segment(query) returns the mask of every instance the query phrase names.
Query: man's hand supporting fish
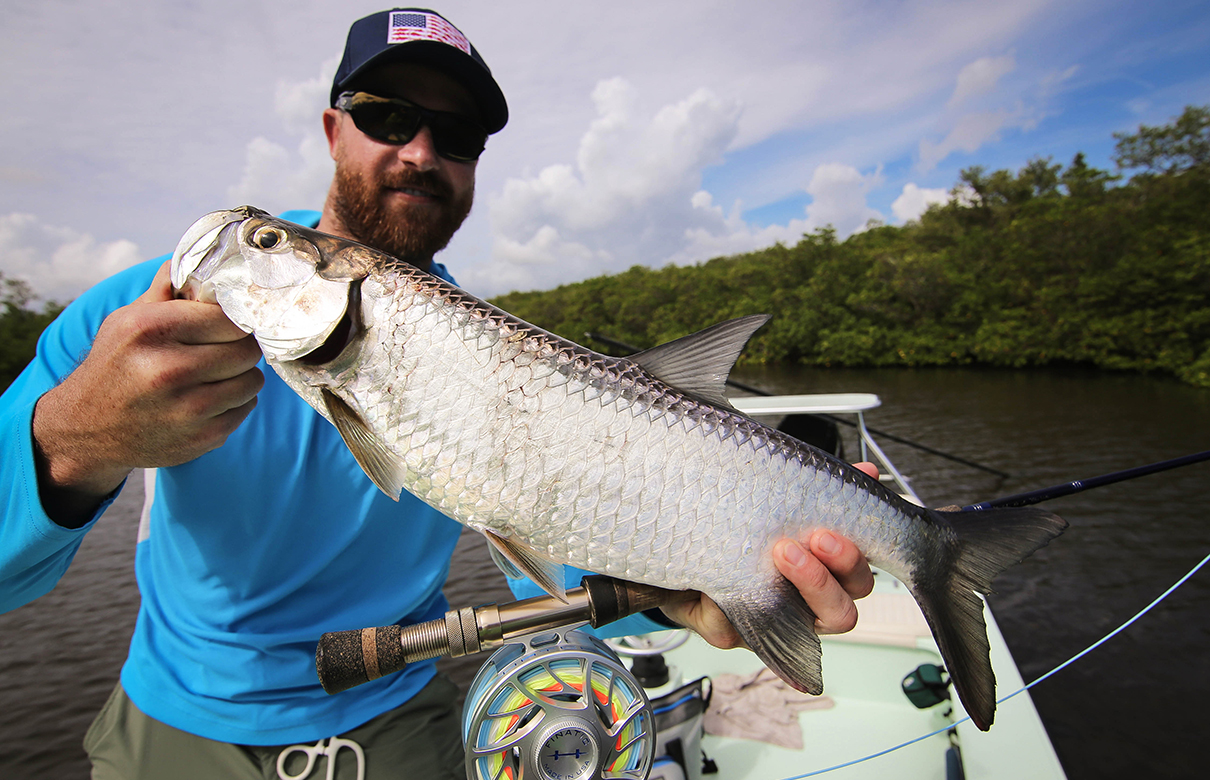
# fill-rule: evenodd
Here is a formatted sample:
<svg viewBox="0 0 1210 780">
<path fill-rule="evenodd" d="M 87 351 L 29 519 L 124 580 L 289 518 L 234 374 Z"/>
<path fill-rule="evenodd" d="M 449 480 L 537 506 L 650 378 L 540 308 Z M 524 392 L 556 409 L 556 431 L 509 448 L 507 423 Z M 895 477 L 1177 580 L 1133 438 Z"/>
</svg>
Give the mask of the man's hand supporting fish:
<svg viewBox="0 0 1210 780">
<path fill-rule="evenodd" d="M 779 572 L 797 588 L 816 617 L 817 634 L 833 634 L 849 632 L 856 626 L 859 611 L 854 601 L 870 594 L 874 584 L 872 572 L 863 554 L 851 541 L 826 530 L 817 530 L 803 543 L 790 539 L 783 540 L 774 547 L 773 558 Z M 692 629 L 713 645 L 722 648 L 747 647 L 742 638 L 715 602 L 706 595 L 695 594 L 691 599 L 662 607 L 663 612 L 673 621 Z M 877 479 L 878 468 L 872 463 L 859 463 L 854 466 Z"/>
<path fill-rule="evenodd" d="M 173 299 L 166 262 L 150 287 L 140 298 L 105 319 L 86 358 L 63 382 L 42 396 L 35 409 L 32 427 L 38 458 L 39 491 L 47 514 L 65 528 L 79 527 L 90 517 L 102 500 L 124 481 L 132 469 L 178 466 L 218 447 L 253 409 L 265 378 L 256 366 L 262 355 L 256 340 L 235 326 L 216 306 Z"/>
</svg>

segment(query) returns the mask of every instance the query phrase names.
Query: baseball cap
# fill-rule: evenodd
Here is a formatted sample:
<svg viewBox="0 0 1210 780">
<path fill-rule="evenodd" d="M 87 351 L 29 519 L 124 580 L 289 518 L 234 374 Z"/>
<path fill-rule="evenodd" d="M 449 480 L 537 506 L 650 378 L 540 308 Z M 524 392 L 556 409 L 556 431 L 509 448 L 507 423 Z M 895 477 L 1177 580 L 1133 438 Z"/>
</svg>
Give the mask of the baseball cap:
<svg viewBox="0 0 1210 780">
<path fill-rule="evenodd" d="M 485 129 L 490 133 L 498 132 L 508 121 L 508 108 L 503 94 L 482 57 L 462 32 L 437 12 L 422 8 L 403 8 L 379 12 L 358 20 L 350 28 L 342 59 L 337 69 L 330 96 L 330 106 L 334 107 L 338 97 L 360 75 L 372 67 L 392 62 L 413 62 L 428 65 L 448 74 L 468 89 L 478 106 Z"/>
</svg>

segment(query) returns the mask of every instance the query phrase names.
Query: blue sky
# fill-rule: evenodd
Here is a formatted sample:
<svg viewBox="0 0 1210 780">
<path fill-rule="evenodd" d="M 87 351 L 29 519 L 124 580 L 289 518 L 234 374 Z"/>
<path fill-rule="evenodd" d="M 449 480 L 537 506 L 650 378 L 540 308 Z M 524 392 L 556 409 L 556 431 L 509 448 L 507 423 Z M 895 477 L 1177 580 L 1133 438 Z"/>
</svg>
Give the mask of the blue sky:
<svg viewBox="0 0 1210 780">
<path fill-rule="evenodd" d="M 906 135 L 899 137 L 900 147 L 865 164 L 871 172 L 881 163 L 885 184 L 869 194 L 868 205 L 890 216 L 892 203 L 909 180 L 924 188 L 952 188 L 962 169 L 974 165 L 1015 170 L 1036 156 L 1067 165 L 1077 152 L 1084 152 L 1090 165 L 1113 170 L 1114 132 L 1133 132 L 1140 123 L 1162 124 L 1188 104 L 1204 105 L 1210 97 L 1210 14 L 1199 3 L 1173 4 L 1159 12 L 1143 3 L 1127 3 L 1050 19 L 1029 30 L 999 55 L 1012 57 L 1013 68 L 987 97 L 989 104 L 1012 108 L 1012 100 L 1021 100 L 1036 122 L 1026 127 L 1005 127 L 972 150 L 957 149 L 930 170 L 922 170 L 919 145 Z M 785 133 L 731 154 L 728 165 L 706 170 L 704 186 L 726 188 L 741 168 L 792 156 L 795 150 L 828 145 L 847 128 L 834 126 Z M 803 190 L 744 212 L 745 219 L 758 224 L 778 224 L 801 214 L 813 198 Z M 937 124 L 933 140 L 943 133 L 946 94 L 932 96 Z M 1049 88 L 1041 83 L 1048 73 L 1062 78 Z M 857 118 L 849 131 L 861 136 L 863 118 Z"/>
<path fill-rule="evenodd" d="M 889 2 L 827 1 L 565 3 L 545 0 L 492 3 L 461 1 L 436 4 L 482 51 L 509 99 L 513 119 L 490 143 L 479 167 L 476 205 L 466 225 L 442 256 L 466 288 L 480 295 L 543 288 L 641 264 L 690 263 L 785 241 L 829 223 L 846 236 L 873 218 L 898 225 L 947 193 L 965 166 L 1017 169 L 1038 155 L 1065 164 L 1080 150 L 1094 166 L 1112 168 L 1113 133 L 1166 122 L 1188 105 L 1210 105 L 1210 3 L 1071 0 Z M 318 119 L 350 21 L 384 6 L 359 0 L 338 4 L 316 0 L 88 3 L 50 0 L 9 10 L 0 37 L 0 138 L 0 273 L 26 279 L 45 297 L 69 298 L 104 276 L 141 259 L 168 252 L 193 221 L 210 210 L 249 203 L 274 211 L 321 205 L 332 170 Z"/>
</svg>

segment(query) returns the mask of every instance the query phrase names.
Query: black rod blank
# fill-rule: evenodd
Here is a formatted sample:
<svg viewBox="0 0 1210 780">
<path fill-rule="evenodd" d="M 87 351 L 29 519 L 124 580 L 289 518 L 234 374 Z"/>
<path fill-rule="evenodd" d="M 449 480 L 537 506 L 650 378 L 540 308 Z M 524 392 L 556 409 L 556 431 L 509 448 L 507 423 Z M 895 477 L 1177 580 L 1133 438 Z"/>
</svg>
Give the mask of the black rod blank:
<svg viewBox="0 0 1210 780">
<path fill-rule="evenodd" d="M 1013 495 L 963 507 L 961 511 L 977 511 L 998 507 L 1020 507 L 1102 486 L 1204 461 L 1210 460 L 1210 450 L 1201 452 L 1083 480 L 1077 480 L 1025 493 Z"/>
</svg>

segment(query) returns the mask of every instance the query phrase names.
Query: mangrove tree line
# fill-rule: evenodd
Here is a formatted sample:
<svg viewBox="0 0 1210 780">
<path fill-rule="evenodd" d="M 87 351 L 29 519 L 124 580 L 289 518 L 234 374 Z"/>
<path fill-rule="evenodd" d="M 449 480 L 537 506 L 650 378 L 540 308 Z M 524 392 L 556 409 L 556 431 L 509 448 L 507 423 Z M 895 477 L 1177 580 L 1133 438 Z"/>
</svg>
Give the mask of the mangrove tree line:
<svg viewBox="0 0 1210 780">
<path fill-rule="evenodd" d="M 829 366 L 912 366 L 977 365 L 1016 367 L 1079 364 L 1117 370 L 1164 372 L 1201 387 L 1210 384 L 1210 106 L 1189 108 L 1169 125 L 1115 135 L 1117 173 L 1092 168 L 1079 153 L 1067 167 L 1037 158 L 1017 172 L 964 169 L 950 199 L 903 226 L 873 225 L 841 242 L 829 228 L 804 236 L 798 244 L 716 259 L 691 267 L 642 267 L 541 292 L 512 293 L 493 300 L 497 305 L 539 326 L 580 342 L 591 331 L 646 348 L 729 318 L 760 312 L 773 318 L 752 340 L 742 360 Z"/>
<path fill-rule="evenodd" d="M 7 387 L 34 355 L 37 340 L 41 333 L 63 307 L 53 302 L 46 303 L 38 309 L 32 308 L 36 297 L 28 284 L 22 280 L 9 278 L 0 273 L 0 392 Z"/>
</svg>

